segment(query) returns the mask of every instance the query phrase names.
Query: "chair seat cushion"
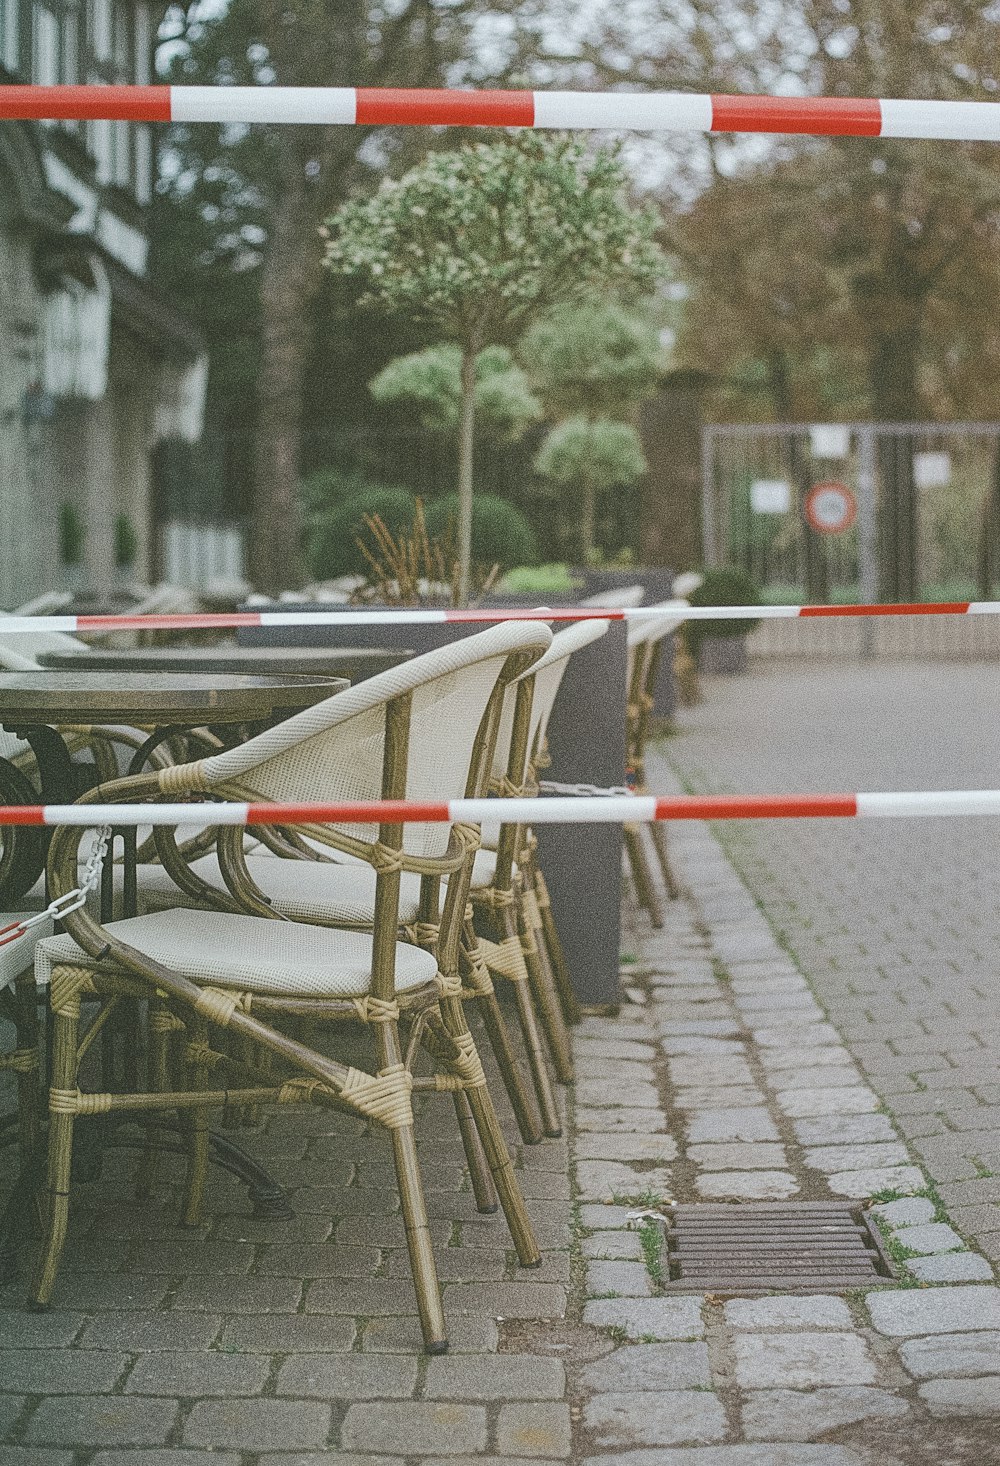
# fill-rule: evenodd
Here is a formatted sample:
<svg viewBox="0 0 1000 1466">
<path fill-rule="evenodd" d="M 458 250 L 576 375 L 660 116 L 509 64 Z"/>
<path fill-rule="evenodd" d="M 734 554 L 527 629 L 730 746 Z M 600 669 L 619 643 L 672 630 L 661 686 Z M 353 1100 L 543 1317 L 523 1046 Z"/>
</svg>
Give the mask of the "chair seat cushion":
<svg viewBox="0 0 1000 1466">
<path fill-rule="evenodd" d="M 316 920 L 362 926 L 371 925 L 374 911 L 376 876 L 372 867 L 362 862 L 344 864 L 275 858 L 251 858 L 249 867 L 252 878 L 280 913 L 300 921 Z M 138 870 L 139 900 L 143 910 L 152 911 L 192 903 L 161 866 L 143 865 Z M 413 873 L 402 873 L 398 917 L 403 924 L 418 920 L 421 878 Z M 212 853 L 191 862 L 191 870 L 207 885 L 228 894 L 216 854 Z"/>
<path fill-rule="evenodd" d="M 270 995 L 326 998 L 361 997 L 369 992 L 373 943 L 370 934 L 181 907 L 107 924 L 104 930 L 175 972 L 204 983 Z M 437 971 L 435 957 L 414 945 L 396 943 L 396 992 L 404 992 L 432 983 Z M 53 967 L 62 962 L 89 961 L 69 935 L 60 935 L 41 941 L 36 950 L 36 980 L 48 982 Z"/>
<path fill-rule="evenodd" d="M 52 918 L 47 918 L 21 933 L 7 932 L 0 946 L 0 990 L 14 982 L 26 968 L 31 967 L 36 946 L 41 939 L 51 934 L 53 925 Z M 0 912 L 0 929 L 11 927 L 22 917 L 32 913 L 23 910 L 18 912 Z"/>
</svg>

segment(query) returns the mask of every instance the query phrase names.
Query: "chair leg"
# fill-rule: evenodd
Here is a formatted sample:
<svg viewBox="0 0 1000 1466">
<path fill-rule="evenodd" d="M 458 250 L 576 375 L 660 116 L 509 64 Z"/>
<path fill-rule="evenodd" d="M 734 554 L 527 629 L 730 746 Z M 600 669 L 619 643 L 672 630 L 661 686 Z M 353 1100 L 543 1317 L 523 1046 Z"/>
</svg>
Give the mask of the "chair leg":
<svg viewBox="0 0 1000 1466">
<path fill-rule="evenodd" d="M 486 1214 L 496 1214 L 499 1204 L 490 1169 L 482 1145 L 467 1095 L 464 1091 L 456 1091 L 453 1096 L 456 1113 L 478 1212 Z"/>
<path fill-rule="evenodd" d="M 670 858 L 666 829 L 663 823 L 654 821 L 650 826 L 650 832 L 660 867 L 668 897 L 672 900 L 678 899 L 680 892 Z"/>
<path fill-rule="evenodd" d="M 409 1257 L 425 1348 L 428 1353 L 439 1354 L 447 1352 L 448 1340 L 425 1199 L 421 1179 L 412 1119 L 408 1124 L 391 1128 L 390 1132 Z M 403 1062 L 397 1022 L 385 1021 L 375 1025 L 376 1046 L 381 1069 L 394 1069 Z"/>
<path fill-rule="evenodd" d="M 149 1000 L 147 1028 L 148 1062 L 147 1081 L 151 1092 L 166 1092 L 169 1088 L 168 1054 L 173 1023 L 167 1005 L 160 1000 L 154 998 Z M 155 1185 L 160 1162 L 162 1133 L 158 1126 L 150 1125 L 145 1130 L 144 1146 L 137 1172 L 135 1191 L 137 1199 L 149 1199 Z"/>
<path fill-rule="evenodd" d="M 525 1081 L 519 1064 L 515 1056 L 503 1014 L 494 990 L 477 997 L 476 1002 L 506 1090 L 514 1112 L 521 1138 L 525 1144 L 538 1144 L 542 1138 L 542 1128 L 536 1101 Z"/>
<path fill-rule="evenodd" d="M 663 914 L 656 894 L 651 871 L 641 840 L 638 825 L 624 825 L 625 846 L 639 902 L 648 913 L 654 929 L 661 929 L 663 925 Z"/>
<path fill-rule="evenodd" d="M 547 956 L 540 947 L 530 926 L 524 922 L 522 943 L 533 996 L 541 1022 L 557 1079 L 563 1084 L 573 1082 L 573 1067 L 570 1042 L 553 977 L 547 961 Z"/>
<path fill-rule="evenodd" d="M 538 1267 L 542 1260 L 526 1205 L 514 1172 L 511 1158 L 486 1082 L 469 1085 L 465 1091 L 521 1266 Z M 445 999 L 440 1006 L 448 1033 L 455 1039 L 461 1038 L 476 1053 L 461 1004 L 457 999 Z"/>
<path fill-rule="evenodd" d="M 62 1010 L 52 1014 L 52 1045 L 47 1188 L 43 1243 L 29 1292 L 28 1307 L 46 1308 L 51 1299 L 65 1242 L 68 1222 L 75 1112 L 68 1097 L 74 1094 L 77 1084 L 79 1001 L 77 997 L 65 1002 Z"/>
<path fill-rule="evenodd" d="M 207 1110 L 200 1106 L 188 1110 L 188 1159 L 182 1207 L 181 1226 L 196 1227 L 200 1222 L 209 1164 L 210 1152 Z M 196 1092 L 205 1089 L 208 1078 L 208 1069 L 204 1062 L 199 1061 L 198 1050 L 207 1047 L 209 1031 L 206 1021 L 193 1016 L 188 1020 L 187 1053 L 184 1067 L 187 1090 Z"/>
<path fill-rule="evenodd" d="M 541 869 L 536 867 L 534 871 L 537 904 L 540 912 L 545 942 L 566 1020 L 570 1024 L 577 1024 L 582 1017 L 579 1001 L 573 988 L 565 953 L 555 919 L 547 886 Z"/>
<path fill-rule="evenodd" d="M 15 984 L 16 1048 L 23 1061 L 17 1071 L 19 1133 L 20 1155 L 23 1163 L 33 1154 L 38 1142 L 40 1124 L 39 1105 L 39 1030 L 33 969 L 18 977 Z"/>
<path fill-rule="evenodd" d="M 562 1131 L 532 1001 L 529 982 L 523 979 L 512 981 L 512 987 L 527 1058 L 533 1081 L 542 1122 L 543 1134 L 550 1138 L 560 1138 Z"/>
</svg>

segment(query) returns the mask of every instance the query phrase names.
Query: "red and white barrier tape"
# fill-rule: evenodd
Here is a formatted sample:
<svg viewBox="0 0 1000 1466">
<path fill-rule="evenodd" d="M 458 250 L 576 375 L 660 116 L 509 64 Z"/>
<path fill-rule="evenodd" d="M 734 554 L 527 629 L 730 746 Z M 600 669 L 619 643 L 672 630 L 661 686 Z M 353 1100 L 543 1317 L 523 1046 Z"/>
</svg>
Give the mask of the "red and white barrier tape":
<svg viewBox="0 0 1000 1466">
<path fill-rule="evenodd" d="M 419 608 L 375 609 L 353 608 L 317 611 L 263 611 L 257 612 L 22 616 L 0 615 L 0 638 L 14 633 L 48 632 L 83 633 L 159 630 L 184 631 L 273 627 L 413 625 L 457 623 L 492 624 L 515 620 L 540 620 L 557 623 L 596 620 L 620 621 L 662 615 L 678 621 L 932 615 L 1000 615 L 1000 601 L 967 602 L 824 605 L 691 606 L 683 602 L 623 609 L 585 607 L 525 608 Z"/>
<path fill-rule="evenodd" d="M 556 91 L 479 91 L 387 88 L 192 86 L 42 86 L 17 84 L 0 87 L 0 119 L 106 119 L 147 122 L 378 125 L 431 125 L 700 132 L 731 132 L 1000 141 L 1000 105 L 994 102 L 714 95 L 686 93 L 616 93 Z"/>
<path fill-rule="evenodd" d="M 676 820 L 826 818 L 1000 815 L 1000 789 L 788 795 L 603 796 L 402 801 L 276 803 L 210 802 L 94 805 L 0 806 L 0 826 L 193 825 L 338 824 L 463 823 L 504 822 L 536 825 L 576 823 L 647 823 Z"/>
</svg>

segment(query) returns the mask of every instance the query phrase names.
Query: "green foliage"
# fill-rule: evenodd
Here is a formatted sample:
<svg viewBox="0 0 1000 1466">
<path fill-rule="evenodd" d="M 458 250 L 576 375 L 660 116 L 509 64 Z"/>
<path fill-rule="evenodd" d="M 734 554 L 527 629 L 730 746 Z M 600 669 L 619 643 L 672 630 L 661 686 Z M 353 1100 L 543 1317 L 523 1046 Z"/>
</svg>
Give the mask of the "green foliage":
<svg viewBox="0 0 1000 1466">
<path fill-rule="evenodd" d="M 502 570 L 515 566 L 533 564 L 538 558 L 538 547 L 532 527 L 524 514 L 508 501 L 493 495 L 479 495 L 473 501 L 472 526 L 472 557 L 474 562 L 488 566 L 498 564 Z M 458 514 L 458 495 L 449 495 L 430 504 L 426 513 L 428 532 L 433 536 L 446 534 L 450 526 L 453 532 Z"/>
<path fill-rule="evenodd" d="M 452 437 L 458 430 L 461 401 L 461 348 L 449 343 L 442 343 L 391 361 L 369 384 L 376 402 L 406 404 L 417 411 L 422 428 Z M 519 441 L 530 424 L 541 417 L 541 405 L 531 391 L 527 377 L 504 346 L 491 346 L 480 352 L 476 359 L 475 411 L 478 435 L 485 440 L 499 443 Z"/>
<path fill-rule="evenodd" d="M 114 560 L 117 568 L 122 569 L 133 565 L 137 557 L 139 545 L 137 532 L 130 517 L 124 513 L 118 513 L 114 523 Z"/>
<path fill-rule="evenodd" d="M 527 132 L 428 156 L 401 179 L 385 178 L 374 197 L 345 203 L 328 221 L 326 264 L 332 272 L 361 282 L 363 304 L 431 321 L 450 338 L 477 348 L 504 339 L 540 312 L 564 300 L 578 299 L 598 288 L 648 289 L 663 271 L 663 257 L 654 240 L 657 212 L 628 205 L 625 171 L 616 153 L 605 148 L 592 153 L 585 143 Z"/>
<path fill-rule="evenodd" d="M 514 594 L 553 593 L 572 593 L 580 589 L 582 582 L 572 576 L 565 562 L 549 562 L 538 566 L 520 565 L 509 571 L 504 577 L 502 589 Z"/>
<path fill-rule="evenodd" d="M 529 328 L 518 349 L 518 355 L 549 409 L 560 416 L 580 414 L 590 417 L 623 416 L 654 388 L 662 356 L 658 333 L 654 326 L 616 304 L 594 300 L 560 306 Z"/>
<path fill-rule="evenodd" d="M 72 503 L 65 501 L 60 504 L 58 513 L 59 553 L 61 562 L 68 566 L 76 566 L 82 562 L 86 530 L 80 514 Z"/>
<path fill-rule="evenodd" d="M 598 492 L 636 482 L 646 471 L 646 464 L 638 434 L 630 425 L 605 419 L 589 421 L 582 415 L 568 419 L 554 427 L 546 438 L 535 460 L 535 471 L 561 487 L 572 489 L 588 487 Z"/>
<path fill-rule="evenodd" d="M 697 606 L 737 606 L 761 604 L 759 589 L 749 575 L 738 566 L 705 568 L 703 582 L 688 597 L 690 604 Z M 690 654 L 696 658 L 702 641 L 707 637 L 736 637 L 748 634 L 759 624 L 757 619 L 741 619 L 710 621 L 688 621 L 682 629 Z"/>
<path fill-rule="evenodd" d="M 318 579 L 328 579 L 347 574 L 367 574 L 368 564 L 357 542 L 366 531 L 366 517 L 378 516 L 392 533 L 397 534 L 409 530 L 413 523 L 416 505 L 414 497 L 408 489 L 390 485 L 368 484 L 340 500 L 331 502 L 326 509 L 314 508 L 308 513 L 305 532 L 305 549 L 311 573 Z M 342 477 L 332 472 L 321 476 L 335 484 Z M 317 474 L 307 481 L 314 492 L 321 475 Z"/>
</svg>

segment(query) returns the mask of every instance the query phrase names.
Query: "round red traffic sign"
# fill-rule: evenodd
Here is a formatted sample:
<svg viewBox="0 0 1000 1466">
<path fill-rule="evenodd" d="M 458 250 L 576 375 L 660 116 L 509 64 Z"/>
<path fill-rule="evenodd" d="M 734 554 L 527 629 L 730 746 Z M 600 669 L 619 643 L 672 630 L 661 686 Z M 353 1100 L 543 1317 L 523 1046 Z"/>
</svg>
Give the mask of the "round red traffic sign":
<svg viewBox="0 0 1000 1466">
<path fill-rule="evenodd" d="M 804 506 L 805 516 L 812 529 L 820 533 L 833 534 L 844 532 L 854 524 L 857 513 L 856 499 L 850 489 L 842 482 L 831 480 L 815 484 L 806 497 Z"/>
</svg>

